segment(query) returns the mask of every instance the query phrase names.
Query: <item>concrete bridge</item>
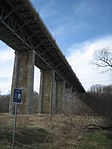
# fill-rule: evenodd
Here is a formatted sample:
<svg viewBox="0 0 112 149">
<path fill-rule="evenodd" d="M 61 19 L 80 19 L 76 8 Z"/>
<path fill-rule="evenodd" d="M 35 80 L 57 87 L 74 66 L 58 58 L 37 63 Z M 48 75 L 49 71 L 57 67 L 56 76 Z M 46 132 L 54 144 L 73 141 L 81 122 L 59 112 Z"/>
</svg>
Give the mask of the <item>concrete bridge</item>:
<svg viewBox="0 0 112 149">
<path fill-rule="evenodd" d="M 77 92 L 84 93 L 85 91 L 83 87 L 70 66 L 50 33 L 37 12 L 36 11 L 29 0 L 0 0 L 0 39 L 8 45 L 15 50 L 15 58 L 13 76 L 12 82 L 11 97 L 10 103 L 9 110 L 12 114 L 13 109 L 12 100 L 13 92 L 14 88 L 21 88 L 23 92 L 22 104 L 19 108 L 19 112 L 24 114 L 28 114 L 32 113 L 33 84 L 34 82 L 34 65 L 38 67 L 41 71 L 40 84 L 40 95 L 38 105 L 39 105 L 38 110 L 39 114 L 40 113 L 61 112 L 62 110 L 62 103 L 65 99 L 65 96 L 67 92 L 71 95 L 71 92 Z"/>
</svg>

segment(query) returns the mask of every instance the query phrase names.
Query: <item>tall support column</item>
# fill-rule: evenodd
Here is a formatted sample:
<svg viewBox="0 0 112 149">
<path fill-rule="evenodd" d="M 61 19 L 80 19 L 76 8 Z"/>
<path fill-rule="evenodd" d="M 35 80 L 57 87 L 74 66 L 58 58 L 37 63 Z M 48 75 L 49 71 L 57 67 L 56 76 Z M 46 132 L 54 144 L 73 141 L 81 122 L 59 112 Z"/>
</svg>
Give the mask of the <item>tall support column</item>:
<svg viewBox="0 0 112 149">
<path fill-rule="evenodd" d="M 52 70 L 51 73 L 51 101 L 50 99 L 51 105 L 51 114 L 55 113 L 56 111 L 56 87 L 55 74 L 55 70 Z"/>
<path fill-rule="evenodd" d="M 66 87 L 66 102 L 68 102 L 72 100 L 72 87 Z"/>
<path fill-rule="evenodd" d="M 65 103 L 66 105 L 65 101 L 66 103 L 65 91 L 66 87 L 66 83 L 64 79 L 63 81 L 63 90 L 62 95 L 63 93 L 62 98 L 63 96 L 62 101 L 62 108 L 64 112 L 65 110 Z"/>
<path fill-rule="evenodd" d="M 15 51 L 15 57 L 13 70 L 12 83 L 11 89 L 11 93 L 9 105 L 9 114 L 11 114 L 11 116 L 14 112 L 14 107 L 12 103 L 13 97 L 13 93 L 14 89 L 17 85 L 17 76 L 18 72 L 17 71 L 18 63 L 18 59 L 19 55 L 18 57 L 19 53 L 18 51 Z"/>
<path fill-rule="evenodd" d="M 25 114 L 31 114 L 33 109 L 32 105 L 33 95 L 33 91 L 34 75 L 34 69 L 35 55 L 33 51 L 16 51 L 15 54 L 15 58 L 13 74 L 12 85 L 11 91 L 11 95 L 9 107 L 9 112 L 10 114 L 13 113 L 13 106 L 12 102 L 13 98 L 13 94 L 14 88 L 21 88 L 22 90 L 22 104 L 18 106 L 18 113 Z"/>
<path fill-rule="evenodd" d="M 43 103 L 43 83 L 44 79 L 43 81 L 44 77 L 44 71 L 42 70 L 40 70 L 40 86 L 39 93 L 38 106 L 38 113 L 41 114 L 42 113 Z"/>
<path fill-rule="evenodd" d="M 59 80 L 57 80 L 56 83 L 56 112 L 58 113 L 62 113 L 63 109 L 63 104 L 65 100 L 65 81 Z"/>
<path fill-rule="evenodd" d="M 83 108 L 80 109 L 80 106 L 82 106 L 82 104 L 78 96 L 78 92 L 75 90 L 73 93 L 73 103 L 72 110 L 74 114 L 79 114 L 81 109 Z"/>
<path fill-rule="evenodd" d="M 72 92 L 72 94 L 71 107 L 72 113 L 74 113 L 75 115 L 77 103 L 76 92 L 74 89 Z"/>
<path fill-rule="evenodd" d="M 26 94 L 26 104 L 25 113 L 28 114 L 28 113 L 31 114 L 33 113 L 33 93 L 34 79 L 34 68 L 35 60 L 35 56 L 34 52 L 30 51 L 29 54 L 28 68 L 27 77 L 27 84 L 26 88 L 27 86 L 26 91 L 27 89 Z"/>
<path fill-rule="evenodd" d="M 69 95 L 70 93 L 69 98 L 71 102 L 73 98 L 73 93 L 72 88 L 71 86 L 69 89 Z"/>
<path fill-rule="evenodd" d="M 40 85 L 39 100 L 38 106 L 39 105 L 38 109 L 38 113 L 49 113 L 53 112 L 54 113 L 55 96 L 55 74 L 54 70 L 41 70 Z"/>
</svg>

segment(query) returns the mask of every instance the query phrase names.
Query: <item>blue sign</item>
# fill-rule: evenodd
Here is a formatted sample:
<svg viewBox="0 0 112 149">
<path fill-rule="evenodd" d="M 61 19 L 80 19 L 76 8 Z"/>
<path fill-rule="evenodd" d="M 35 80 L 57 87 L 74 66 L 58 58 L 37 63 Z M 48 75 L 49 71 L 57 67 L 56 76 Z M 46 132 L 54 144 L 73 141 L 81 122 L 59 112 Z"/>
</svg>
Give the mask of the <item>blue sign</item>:
<svg viewBox="0 0 112 149">
<path fill-rule="evenodd" d="M 13 103 L 19 103 L 17 104 L 21 103 L 22 97 L 22 90 L 20 89 L 16 89 L 18 88 L 14 89 L 13 99 Z"/>
</svg>

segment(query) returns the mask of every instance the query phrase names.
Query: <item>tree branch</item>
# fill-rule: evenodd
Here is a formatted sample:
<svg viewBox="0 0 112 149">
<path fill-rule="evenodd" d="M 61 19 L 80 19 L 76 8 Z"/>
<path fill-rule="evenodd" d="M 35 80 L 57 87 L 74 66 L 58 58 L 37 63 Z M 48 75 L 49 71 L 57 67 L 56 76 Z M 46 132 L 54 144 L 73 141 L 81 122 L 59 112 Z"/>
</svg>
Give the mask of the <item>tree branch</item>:
<svg viewBox="0 0 112 149">
<path fill-rule="evenodd" d="M 112 54 L 111 50 L 107 49 L 100 49 L 102 50 L 98 50 L 94 52 L 93 59 L 94 59 L 92 63 L 100 68 L 110 68 L 108 67 L 112 68 Z"/>
</svg>

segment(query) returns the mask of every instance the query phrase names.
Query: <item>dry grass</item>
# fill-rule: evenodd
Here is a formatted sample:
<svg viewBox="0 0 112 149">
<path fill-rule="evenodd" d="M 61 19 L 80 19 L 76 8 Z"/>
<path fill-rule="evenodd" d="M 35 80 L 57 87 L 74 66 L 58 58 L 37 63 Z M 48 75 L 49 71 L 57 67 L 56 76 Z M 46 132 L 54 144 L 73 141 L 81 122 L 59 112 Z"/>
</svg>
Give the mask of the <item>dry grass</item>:
<svg viewBox="0 0 112 149">
<path fill-rule="evenodd" d="M 42 146 L 47 149 L 53 148 L 54 149 L 75 149 L 76 147 L 77 142 L 78 142 L 83 139 L 83 134 L 84 136 L 85 129 L 82 129 L 87 125 L 88 125 L 92 123 L 96 124 L 100 124 L 104 121 L 103 120 L 101 117 L 83 116 L 78 116 L 70 114 L 63 114 L 53 115 L 52 118 L 52 123 L 51 120 L 51 116 L 47 114 L 43 114 L 39 115 L 35 114 L 36 115 L 17 115 L 17 128 L 38 128 L 42 128 L 53 134 L 55 134 L 55 137 L 54 142 L 45 144 L 46 143 L 42 144 Z M 10 116 L 7 114 L 0 114 L 0 128 L 5 127 L 12 128 L 13 126 L 14 116 Z M 43 149 L 43 147 L 42 148 Z"/>
</svg>

